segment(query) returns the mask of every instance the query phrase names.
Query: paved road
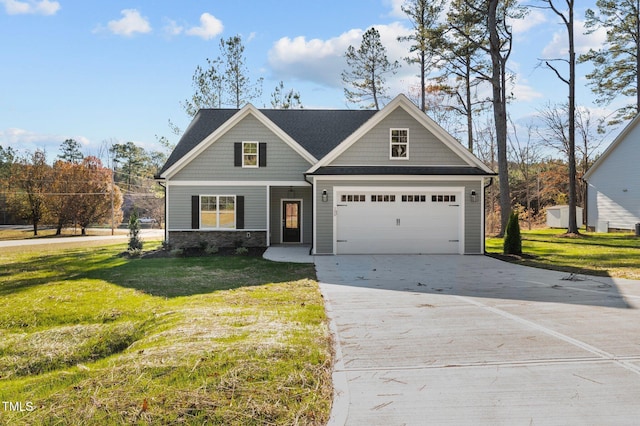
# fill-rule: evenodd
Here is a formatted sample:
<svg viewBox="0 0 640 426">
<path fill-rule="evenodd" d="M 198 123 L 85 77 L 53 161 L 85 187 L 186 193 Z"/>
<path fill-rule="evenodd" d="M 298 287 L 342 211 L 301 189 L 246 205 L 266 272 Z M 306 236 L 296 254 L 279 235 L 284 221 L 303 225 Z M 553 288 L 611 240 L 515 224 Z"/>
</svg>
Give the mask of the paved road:
<svg viewBox="0 0 640 426">
<path fill-rule="evenodd" d="M 18 240 L 8 240 L 0 241 L 0 248 L 5 247 L 13 247 L 31 245 L 44 245 L 75 242 L 106 241 L 123 241 L 128 239 L 128 233 L 122 233 L 124 234 L 96 236 L 69 236 L 57 238 L 41 238 Z M 146 238 L 150 239 L 161 238 L 165 235 L 163 229 L 142 229 L 140 235 L 143 240 Z"/>
<path fill-rule="evenodd" d="M 640 282 L 602 277 L 571 276 L 565 273 L 528 268 L 501 262 L 484 256 L 353 256 L 315 257 L 316 267 L 337 343 L 337 360 L 334 373 L 336 395 L 330 425 L 564 425 L 639 424 L 640 417 Z"/>
</svg>

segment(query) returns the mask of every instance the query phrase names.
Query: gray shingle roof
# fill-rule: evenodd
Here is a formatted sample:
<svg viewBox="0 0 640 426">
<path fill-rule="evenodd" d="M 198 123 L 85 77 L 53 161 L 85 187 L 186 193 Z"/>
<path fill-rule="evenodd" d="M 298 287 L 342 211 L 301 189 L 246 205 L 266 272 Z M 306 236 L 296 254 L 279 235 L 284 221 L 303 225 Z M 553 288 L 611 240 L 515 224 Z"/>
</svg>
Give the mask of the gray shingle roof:
<svg viewBox="0 0 640 426">
<path fill-rule="evenodd" d="M 378 111 L 366 110 L 321 110 L 301 109 L 290 110 L 260 109 L 263 114 L 317 159 L 322 158 L 340 143 L 372 117 Z M 163 173 L 199 144 L 203 140 L 240 110 L 234 109 L 203 109 L 198 112 L 169 157 L 159 174 Z"/>
</svg>

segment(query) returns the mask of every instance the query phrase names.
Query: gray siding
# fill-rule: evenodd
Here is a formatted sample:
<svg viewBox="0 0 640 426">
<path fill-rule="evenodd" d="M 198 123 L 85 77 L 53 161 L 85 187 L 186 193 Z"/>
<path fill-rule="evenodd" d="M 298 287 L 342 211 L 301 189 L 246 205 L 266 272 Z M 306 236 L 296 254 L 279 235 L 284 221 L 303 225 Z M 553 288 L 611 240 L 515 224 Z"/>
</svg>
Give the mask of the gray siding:
<svg viewBox="0 0 640 426">
<path fill-rule="evenodd" d="M 389 182 L 377 181 L 341 181 L 337 180 L 327 181 L 318 181 L 315 187 L 317 203 L 316 210 L 316 245 L 315 250 L 317 254 L 333 254 L 333 243 L 334 239 L 333 230 L 334 210 L 333 191 L 335 186 L 357 186 L 377 188 L 390 187 L 465 187 L 464 214 L 464 224 L 465 228 L 464 243 L 464 254 L 482 254 L 482 240 L 484 236 L 484 231 L 482 225 L 482 207 L 481 196 L 483 189 L 481 181 L 396 181 Z M 327 202 L 321 202 L 321 193 L 326 188 L 329 198 Z M 470 194 L 472 190 L 476 190 L 477 202 L 470 202 Z"/>
<path fill-rule="evenodd" d="M 411 166 L 421 165 L 446 166 L 466 165 L 467 163 L 412 117 L 403 108 L 398 108 L 368 132 L 331 163 L 332 166 L 347 165 L 387 165 L 400 166 L 404 165 Z M 390 160 L 390 128 L 409 128 L 409 158 L 405 160 Z"/>
<path fill-rule="evenodd" d="M 312 166 L 287 144 L 279 138 L 258 120 L 254 116 L 249 115 L 222 136 L 203 152 L 180 170 L 171 180 L 226 180 L 246 181 L 259 180 L 303 180 L 303 173 Z M 254 141 L 267 143 L 267 167 L 251 168 L 234 167 L 234 142 Z"/>
<path fill-rule="evenodd" d="M 281 200 L 290 198 L 295 199 L 302 199 L 302 222 L 303 244 L 312 244 L 312 219 L 313 215 L 312 208 L 312 192 L 311 187 L 293 187 L 294 193 L 291 197 L 289 191 L 289 187 L 271 187 L 270 210 L 271 211 L 270 220 L 271 225 L 270 228 L 271 232 L 270 241 L 271 244 L 281 244 L 282 220 Z"/>
<path fill-rule="evenodd" d="M 483 254 L 484 226 L 483 217 L 484 213 L 483 209 L 482 196 L 484 190 L 482 181 L 476 182 L 459 182 L 463 185 L 458 185 L 458 182 L 454 182 L 454 186 L 464 186 L 465 188 L 465 254 Z M 477 202 L 470 202 L 471 191 L 476 191 Z"/>
<path fill-rule="evenodd" d="M 172 230 L 186 230 L 191 229 L 191 197 L 194 195 L 233 195 L 245 197 L 245 207 L 244 211 L 245 217 L 245 229 L 255 229 L 266 230 L 267 226 L 266 221 L 267 215 L 266 196 L 266 186 L 170 186 L 167 188 L 168 206 L 168 218 L 167 229 Z"/>
</svg>

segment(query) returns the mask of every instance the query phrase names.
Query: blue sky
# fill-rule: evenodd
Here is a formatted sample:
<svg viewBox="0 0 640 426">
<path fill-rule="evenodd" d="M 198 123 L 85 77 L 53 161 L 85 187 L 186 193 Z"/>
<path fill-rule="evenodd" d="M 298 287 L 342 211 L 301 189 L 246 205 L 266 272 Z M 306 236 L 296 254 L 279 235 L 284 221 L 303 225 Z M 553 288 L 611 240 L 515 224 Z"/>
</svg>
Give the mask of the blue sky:
<svg viewBox="0 0 640 426">
<path fill-rule="evenodd" d="M 219 39 L 239 34 L 243 37 L 247 62 L 253 79 L 264 78 L 262 98 L 254 103 L 258 107 L 270 107 L 270 95 L 279 81 L 300 92 L 305 108 L 358 108 L 345 103 L 340 77 L 344 64 L 343 54 L 349 45 L 358 46 L 364 31 L 373 25 L 378 29 L 391 59 L 402 59 L 407 47 L 395 41 L 398 35 L 406 35 L 411 27 L 400 10 L 401 0 L 326 0 L 321 2 L 300 0 L 257 1 L 131 0 L 0 0 L 0 145 L 25 150 L 45 149 L 51 161 L 61 142 L 70 137 L 82 142 L 86 154 L 98 155 L 103 141 L 132 141 L 148 149 L 157 149 L 156 135 L 177 139 L 169 130 L 168 119 L 184 130 L 190 120 L 179 103 L 193 93 L 191 78 L 197 66 L 218 55 Z M 547 101 L 563 102 L 567 90 L 549 70 L 537 66 L 539 58 L 557 57 L 562 54 L 565 31 L 554 15 L 535 9 L 525 20 L 514 23 L 516 37 L 510 67 L 517 77 L 512 92 L 517 96 L 510 109 L 515 120 L 524 121 Z M 602 44 L 604 33 L 582 36 L 581 26 L 585 8 L 594 6 L 595 0 L 583 0 L 576 10 L 579 53 Z M 417 69 L 404 64 L 399 73 L 388 81 L 391 95 L 406 91 L 416 82 Z M 578 84 L 578 103 L 593 108 L 593 98 L 582 77 Z M 588 65 L 579 65 L 579 71 L 582 76 L 589 70 Z M 605 114 L 613 108 L 596 109 L 597 114 Z"/>
</svg>

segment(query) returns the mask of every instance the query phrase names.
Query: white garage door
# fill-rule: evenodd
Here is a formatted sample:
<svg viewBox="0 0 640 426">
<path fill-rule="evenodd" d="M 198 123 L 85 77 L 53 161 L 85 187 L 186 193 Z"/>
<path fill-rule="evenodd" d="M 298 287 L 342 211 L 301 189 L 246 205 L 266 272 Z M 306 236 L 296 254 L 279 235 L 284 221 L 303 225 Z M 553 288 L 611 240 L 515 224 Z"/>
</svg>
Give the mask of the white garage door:
<svg viewBox="0 0 640 426">
<path fill-rule="evenodd" d="M 336 190 L 336 249 L 338 254 L 434 254 L 463 253 L 462 244 L 462 190 L 458 188 L 451 190 L 418 188 L 414 189 L 386 188 L 382 190 L 361 190 L 353 189 Z"/>
</svg>

